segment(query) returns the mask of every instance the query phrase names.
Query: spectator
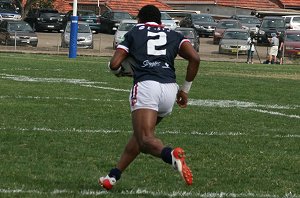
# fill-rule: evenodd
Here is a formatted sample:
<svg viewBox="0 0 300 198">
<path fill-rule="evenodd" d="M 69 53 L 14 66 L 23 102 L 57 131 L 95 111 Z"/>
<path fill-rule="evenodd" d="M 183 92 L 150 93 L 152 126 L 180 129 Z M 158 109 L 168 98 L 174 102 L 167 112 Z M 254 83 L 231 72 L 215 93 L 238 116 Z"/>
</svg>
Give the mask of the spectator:
<svg viewBox="0 0 300 198">
<path fill-rule="evenodd" d="M 270 43 L 271 47 L 269 53 L 269 63 L 267 64 L 272 64 L 276 63 L 277 59 L 277 57 L 276 59 L 278 53 L 279 39 L 277 37 L 276 33 L 272 33 L 271 36 L 273 37 L 268 39 Z"/>
<path fill-rule="evenodd" d="M 279 44 L 277 58 L 279 60 L 279 64 L 283 64 L 283 56 L 284 40 L 284 35 L 278 32 L 277 35 L 277 36 L 279 40 Z"/>
<path fill-rule="evenodd" d="M 249 47 L 248 49 L 247 56 L 247 64 L 251 63 L 252 65 L 253 63 L 253 55 L 255 50 L 254 41 L 254 36 L 253 32 L 251 32 L 249 38 L 247 39 L 247 43 Z"/>
</svg>

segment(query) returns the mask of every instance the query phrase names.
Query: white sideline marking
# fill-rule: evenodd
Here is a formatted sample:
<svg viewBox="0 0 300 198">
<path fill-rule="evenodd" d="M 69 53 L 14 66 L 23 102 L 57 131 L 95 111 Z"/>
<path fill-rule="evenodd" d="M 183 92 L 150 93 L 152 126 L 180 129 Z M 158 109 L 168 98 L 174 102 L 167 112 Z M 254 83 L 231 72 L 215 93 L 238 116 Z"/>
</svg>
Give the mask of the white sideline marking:
<svg viewBox="0 0 300 198">
<path fill-rule="evenodd" d="M 128 190 L 124 190 L 120 192 L 113 192 L 89 190 L 82 190 L 79 192 L 70 190 L 62 189 L 63 190 L 57 189 L 52 190 L 54 191 L 48 192 L 36 190 L 11 189 L 0 189 L 0 194 L 41 194 L 52 194 L 56 195 L 69 194 L 77 194 L 85 196 L 91 196 L 107 194 L 116 195 L 150 195 L 156 197 L 163 197 L 161 196 L 170 197 L 191 197 L 214 198 L 223 198 L 228 197 L 232 198 L 241 197 L 267 198 L 300 198 L 300 196 L 291 192 L 287 193 L 283 196 L 276 195 L 272 194 L 256 193 L 249 192 L 245 193 L 237 193 L 229 192 L 231 193 L 223 192 L 208 192 L 204 193 L 198 192 L 176 191 L 171 192 L 157 191 L 151 191 L 144 189 Z"/>
<path fill-rule="evenodd" d="M 274 104 L 276 105 L 260 105 L 256 103 L 252 102 L 248 102 L 233 100 L 200 100 L 190 99 L 189 101 L 189 105 L 199 106 L 214 107 L 219 107 L 228 108 L 232 107 L 245 108 L 249 108 L 253 107 L 258 108 L 258 107 L 262 108 L 279 109 L 296 109 L 300 107 L 299 105 L 291 105 L 285 106 Z"/>
<path fill-rule="evenodd" d="M 296 115 L 287 115 L 279 112 L 269 111 L 258 109 L 249 109 L 257 112 L 265 113 L 273 115 L 277 115 L 284 116 L 292 118 L 296 118 L 300 119 L 300 116 Z"/>
<path fill-rule="evenodd" d="M 257 108 L 280 109 L 296 109 L 300 107 L 299 105 L 293 105 L 285 106 L 274 104 L 276 105 L 260 105 L 253 102 L 248 102 L 233 100 L 202 100 L 190 99 L 188 105 L 197 106 L 214 107 L 231 108 L 229 107 L 246 108 L 253 108 L 249 109 L 260 113 L 266 113 L 277 116 L 282 116 L 292 118 L 300 119 L 300 115 L 290 115 L 278 112 L 264 110 L 256 109 L 252 109 Z M 65 83 L 78 84 L 85 87 L 95 88 L 109 90 L 124 92 L 129 92 L 130 90 L 125 89 L 121 89 L 109 87 L 97 86 L 94 84 L 109 84 L 106 82 L 94 82 L 83 79 L 76 79 L 54 78 L 35 78 L 26 76 L 18 75 L 13 75 L 2 73 L 0 73 L 0 78 L 13 80 L 17 81 L 34 82 L 38 82 L 61 83 Z"/>
<path fill-rule="evenodd" d="M 275 134 L 269 135 L 271 134 L 263 134 L 255 135 L 237 132 L 218 132 L 214 131 L 208 132 L 203 132 L 193 131 L 189 132 L 173 131 L 156 131 L 157 134 L 163 134 L 161 135 L 170 134 L 188 135 L 201 136 L 240 136 L 265 137 L 286 138 L 300 138 L 300 135 L 296 134 L 289 134 L 283 135 Z M 64 132 L 85 133 L 100 133 L 104 134 L 119 133 L 132 133 L 132 131 L 115 130 L 95 129 L 78 129 L 74 128 L 68 129 L 70 128 L 62 129 L 56 129 L 44 128 L 34 127 L 30 129 L 29 128 L 11 127 L 0 127 L 0 131 L 4 131 L 11 130 L 29 132 L 27 131 L 47 132 L 52 133 L 50 132 L 57 133 Z"/>
<path fill-rule="evenodd" d="M 62 83 L 79 84 L 107 84 L 107 82 L 96 82 L 88 81 L 84 79 L 76 79 L 58 78 L 37 78 L 20 75 L 1 74 L 0 74 L 0 77 L 3 79 L 10 79 L 15 81 L 26 82 L 39 82 L 56 83 Z"/>
</svg>

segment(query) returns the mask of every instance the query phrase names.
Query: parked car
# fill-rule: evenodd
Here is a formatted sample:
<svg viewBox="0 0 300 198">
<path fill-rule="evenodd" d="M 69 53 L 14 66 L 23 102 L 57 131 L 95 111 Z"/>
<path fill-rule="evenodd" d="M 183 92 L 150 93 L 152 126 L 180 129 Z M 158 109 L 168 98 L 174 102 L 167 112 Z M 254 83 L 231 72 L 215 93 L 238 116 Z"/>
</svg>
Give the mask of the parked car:
<svg viewBox="0 0 300 198">
<path fill-rule="evenodd" d="M 193 28 L 177 27 L 175 30 L 175 31 L 180 33 L 184 35 L 185 37 L 185 38 L 189 39 L 192 45 L 197 52 L 199 52 L 200 42 L 199 37 L 197 31 Z"/>
<path fill-rule="evenodd" d="M 258 27 L 261 23 L 261 22 L 256 16 L 250 15 L 232 15 L 231 18 L 237 20 L 242 24 L 243 28 L 247 29 L 251 32 L 252 32 L 256 35 L 258 32 Z"/>
<path fill-rule="evenodd" d="M 107 10 L 102 14 L 100 18 L 101 26 L 101 31 L 106 33 L 113 34 L 114 34 L 120 24 L 121 21 L 127 19 L 133 19 L 133 17 L 127 12 L 123 11 L 111 10 Z"/>
<path fill-rule="evenodd" d="M 247 43 L 247 41 L 250 36 L 249 31 L 245 29 L 238 29 L 232 28 L 234 29 L 226 29 L 219 43 L 219 53 L 224 54 L 222 53 L 233 54 L 247 54 L 248 48 L 249 47 Z"/>
<path fill-rule="evenodd" d="M 214 32 L 213 38 L 213 42 L 214 44 L 218 44 L 223 35 L 223 34 L 226 29 L 233 28 L 242 29 L 242 25 L 238 20 L 230 19 L 221 19 L 218 23 Z"/>
<path fill-rule="evenodd" d="M 202 35 L 206 37 L 213 36 L 213 34 L 217 24 L 212 16 L 208 14 L 187 14 L 186 17 L 185 17 L 180 21 L 179 26 L 182 27 L 194 28 L 201 37 Z"/>
<path fill-rule="evenodd" d="M 0 21 L 7 20 L 14 20 L 14 21 L 18 20 L 22 20 L 21 14 L 20 14 L 16 11 L 4 9 L 5 8 L 0 8 Z"/>
<path fill-rule="evenodd" d="M 22 8 L 21 1 L 11 0 L 0 0 L 0 8 L 16 12 L 17 13 L 21 13 Z"/>
<path fill-rule="evenodd" d="M 265 17 L 264 17 L 260 26 L 258 26 L 259 30 L 257 36 L 257 43 L 260 44 L 269 44 L 268 38 L 269 38 L 273 37 L 270 35 L 273 33 L 279 33 L 284 34 L 284 33 L 286 30 L 285 22 L 283 17 L 273 16 L 267 16 Z"/>
<path fill-rule="evenodd" d="M 63 27 L 62 26 L 62 18 L 60 14 L 57 10 L 53 9 L 50 9 L 44 8 L 42 9 L 34 9 L 30 10 L 27 16 L 24 20 L 30 24 L 34 31 L 46 31 L 44 30 L 51 31 L 55 31 L 59 32 Z"/>
<path fill-rule="evenodd" d="M 96 15 L 94 11 L 90 10 L 79 10 L 77 11 L 78 21 L 82 21 L 88 23 L 90 27 L 94 34 L 95 33 L 99 33 L 101 28 L 100 17 Z M 73 11 L 68 11 L 63 18 L 63 27 L 65 27 L 67 25 L 68 21 L 71 21 L 71 16 L 73 15 Z"/>
<path fill-rule="evenodd" d="M 117 45 L 124 40 L 124 35 L 133 27 L 137 24 L 137 20 L 127 19 L 129 20 L 122 20 L 116 32 L 115 33 L 113 43 L 113 49 L 116 49 Z"/>
<path fill-rule="evenodd" d="M 78 21 L 78 26 L 77 43 L 77 47 L 80 48 L 84 48 L 93 49 L 93 34 L 90 27 L 88 23 L 80 21 Z M 61 34 L 61 47 L 67 48 L 70 44 L 70 38 L 71 26 L 71 22 L 68 22 L 65 28 Z"/>
<path fill-rule="evenodd" d="M 170 29 L 174 30 L 177 26 L 176 22 L 171 18 L 167 12 L 161 12 L 161 19 L 162 25 Z"/>
<path fill-rule="evenodd" d="M 19 21 L 12 21 L 6 20 L 8 21 L 2 21 L 0 24 L 0 43 L 3 45 L 13 45 L 11 46 L 18 45 L 29 45 L 35 47 L 37 46 L 38 42 L 38 38 L 36 34 L 31 27 L 27 22 L 21 20 Z"/>
<path fill-rule="evenodd" d="M 288 16 L 283 16 L 284 20 L 285 20 L 286 26 L 289 29 L 296 30 L 300 30 L 300 15 L 290 15 Z"/>
<path fill-rule="evenodd" d="M 296 56 L 300 57 L 300 30 L 287 30 L 285 35 L 284 44 L 284 55 L 287 56 Z"/>
</svg>

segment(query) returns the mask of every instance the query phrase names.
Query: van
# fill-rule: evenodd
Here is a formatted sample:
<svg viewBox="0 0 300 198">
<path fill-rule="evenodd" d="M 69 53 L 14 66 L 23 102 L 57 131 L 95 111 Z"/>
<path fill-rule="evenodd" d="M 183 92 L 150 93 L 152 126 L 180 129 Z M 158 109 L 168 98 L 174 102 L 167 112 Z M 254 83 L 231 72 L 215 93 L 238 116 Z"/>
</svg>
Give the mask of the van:
<svg viewBox="0 0 300 198">
<path fill-rule="evenodd" d="M 283 17 L 285 20 L 286 25 L 288 29 L 295 30 L 300 30 L 300 15 L 291 15 L 289 16 L 283 16 Z"/>
<path fill-rule="evenodd" d="M 283 34 L 283 36 L 286 30 L 285 22 L 283 17 L 275 16 L 265 16 L 262 21 L 260 26 L 259 24 L 257 27 L 259 28 L 257 35 L 257 43 L 260 44 L 269 44 L 269 40 L 268 39 L 272 37 L 271 34 L 273 33 L 278 34 L 276 33 Z"/>
</svg>

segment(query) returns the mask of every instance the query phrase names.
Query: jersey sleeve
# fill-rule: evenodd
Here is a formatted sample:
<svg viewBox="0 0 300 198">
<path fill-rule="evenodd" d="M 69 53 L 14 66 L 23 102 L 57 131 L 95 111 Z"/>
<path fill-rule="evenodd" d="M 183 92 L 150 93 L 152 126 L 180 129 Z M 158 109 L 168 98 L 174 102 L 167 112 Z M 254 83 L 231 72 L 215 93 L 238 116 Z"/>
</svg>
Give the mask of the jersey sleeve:
<svg viewBox="0 0 300 198">
<path fill-rule="evenodd" d="M 124 39 L 117 47 L 117 49 L 122 49 L 126 51 L 128 54 L 129 52 L 130 46 L 133 40 L 133 38 L 132 34 L 133 30 L 132 30 L 128 32 L 124 35 Z"/>
</svg>

